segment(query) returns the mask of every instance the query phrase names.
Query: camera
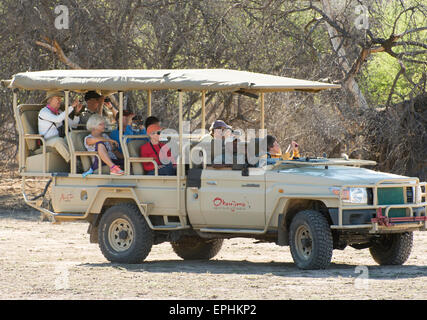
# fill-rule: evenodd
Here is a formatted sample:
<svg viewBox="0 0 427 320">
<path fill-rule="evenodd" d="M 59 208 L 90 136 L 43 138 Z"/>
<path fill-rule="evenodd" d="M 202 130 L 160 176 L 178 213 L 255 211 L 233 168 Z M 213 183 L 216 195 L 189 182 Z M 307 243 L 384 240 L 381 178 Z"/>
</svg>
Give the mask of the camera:
<svg viewBox="0 0 427 320">
<path fill-rule="evenodd" d="M 104 102 L 107 103 L 111 102 L 111 99 L 108 97 L 104 99 Z"/>
<path fill-rule="evenodd" d="M 142 125 L 144 124 L 144 120 L 142 116 L 137 115 L 132 118 L 134 119 L 132 119 L 135 124 Z"/>
</svg>

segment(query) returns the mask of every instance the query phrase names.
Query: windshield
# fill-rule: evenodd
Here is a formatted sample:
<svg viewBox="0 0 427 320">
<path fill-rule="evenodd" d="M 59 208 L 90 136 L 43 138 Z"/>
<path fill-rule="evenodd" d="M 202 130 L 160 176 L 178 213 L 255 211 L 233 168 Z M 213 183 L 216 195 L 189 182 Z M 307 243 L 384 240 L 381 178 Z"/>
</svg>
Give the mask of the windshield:
<svg viewBox="0 0 427 320">
<path fill-rule="evenodd" d="M 285 160 L 277 161 L 274 165 L 269 165 L 267 169 L 274 170 L 279 170 L 288 168 L 301 167 L 323 167 L 327 168 L 330 166 L 369 166 L 376 165 L 375 161 L 364 160 L 350 159 L 349 160 L 343 159 L 312 158 L 305 157 L 292 160 Z"/>
</svg>

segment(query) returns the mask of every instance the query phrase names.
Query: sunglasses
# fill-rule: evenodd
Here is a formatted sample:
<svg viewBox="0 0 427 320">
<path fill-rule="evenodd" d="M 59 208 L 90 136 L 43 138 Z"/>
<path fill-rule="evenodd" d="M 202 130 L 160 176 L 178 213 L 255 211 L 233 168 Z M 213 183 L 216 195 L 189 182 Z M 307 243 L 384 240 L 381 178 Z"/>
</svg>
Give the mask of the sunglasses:
<svg viewBox="0 0 427 320">
<path fill-rule="evenodd" d="M 151 134 L 161 135 L 161 131 L 155 131 L 157 132 L 152 132 Z"/>
</svg>

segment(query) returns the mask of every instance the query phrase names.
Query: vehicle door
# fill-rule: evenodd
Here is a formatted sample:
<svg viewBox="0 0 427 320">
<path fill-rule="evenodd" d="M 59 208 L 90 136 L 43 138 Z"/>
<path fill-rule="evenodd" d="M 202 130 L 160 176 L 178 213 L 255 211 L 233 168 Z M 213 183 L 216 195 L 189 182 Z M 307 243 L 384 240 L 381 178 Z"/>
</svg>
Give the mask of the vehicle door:
<svg viewBox="0 0 427 320">
<path fill-rule="evenodd" d="M 265 171 L 260 168 L 249 168 L 249 175 L 243 176 L 241 170 L 219 169 L 209 168 L 202 170 L 199 194 L 201 212 L 208 227 L 247 228 L 264 228 L 265 222 Z"/>
</svg>

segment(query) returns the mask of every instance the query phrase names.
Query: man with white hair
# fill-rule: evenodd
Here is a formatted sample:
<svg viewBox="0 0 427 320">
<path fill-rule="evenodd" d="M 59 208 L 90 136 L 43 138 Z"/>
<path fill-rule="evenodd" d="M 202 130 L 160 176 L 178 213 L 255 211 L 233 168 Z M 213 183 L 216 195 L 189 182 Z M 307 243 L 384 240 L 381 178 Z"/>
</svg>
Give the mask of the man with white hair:
<svg viewBox="0 0 427 320">
<path fill-rule="evenodd" d="M 61 111 L 60 108 L 64 93 L 60 91 L 48 91 L 43 102 L 48 104 L 40 110 L 38 117 L 38 131 L 44 138 L 46 142 L 46 146 L 54 148 L 63 157 L 66 162 L 70 162 L 70 155 L 67 143 L 65 139 L 65 127 L 64 122 L 66 115 L 65 111 Z M 76 127 L 79 122 L 79 117 L 75 115 L 79 113 L 82 107 L 77 98 L 73 103 L 71 108 L 68 109 L 69 117 L 69 127 Z"/>
</svg>

